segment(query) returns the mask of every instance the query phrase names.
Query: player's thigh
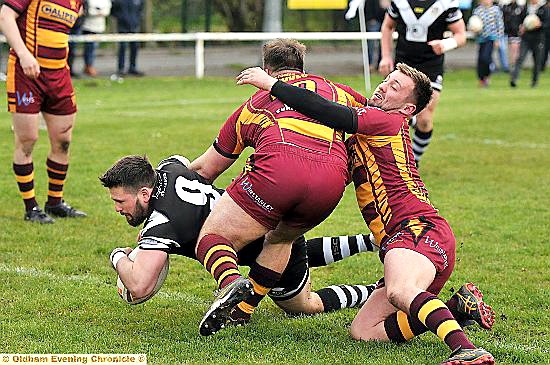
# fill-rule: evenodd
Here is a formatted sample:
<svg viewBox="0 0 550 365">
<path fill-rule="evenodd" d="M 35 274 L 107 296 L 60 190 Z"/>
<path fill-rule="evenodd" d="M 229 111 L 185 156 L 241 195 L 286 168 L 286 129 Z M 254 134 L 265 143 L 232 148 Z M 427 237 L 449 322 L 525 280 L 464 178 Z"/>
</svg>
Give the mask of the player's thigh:
<svg viewBox="0 0 550 365">
<path fill-rule="evenodd" d="M 268 229 L 259 223 L 249 215 L 238 205 L 234 201 L 228 194 L 223 194 L 216 204 L 214 208 L 204 223 L 200 232 L 199 237 L 200 238 L 207 234 L 217 234 L 227 239 L 236 245 L 237 250 L 241 247 L 267 233 Z"/>
<path fill-rule="evenodd" d="M 28 113 L 12 113 L 12 120 L 13 128 L 16 144 L 20 143 L 33 142 L 37 140 L 39 135 L 39 113 L 26 114 Z"/>
<path fill-rule="evenodd" d="M 384 276 L 385 286 L 389 301 L 400 309 L 408 313 L 408 308 L 413 299 L 417 296 L 420 291 L 424 291 L 433 283 L 436 273 L 436 268 L 429 258 L 422 254 L 406 248 L 394 248 L 387 252 L 384 259 Z"/>
<path fill-rule="evenodd" d="M 360 309 L 352 322 L 350 329 L 350 333 L 354 339 L 367 340 L 382 340 L 387 341 L 388 339 L 383 328 L 383 323 L 389 316 L 397 311 L 397 310 L 388 300 L 385 286 L 375 290 Z"/>
</svg>

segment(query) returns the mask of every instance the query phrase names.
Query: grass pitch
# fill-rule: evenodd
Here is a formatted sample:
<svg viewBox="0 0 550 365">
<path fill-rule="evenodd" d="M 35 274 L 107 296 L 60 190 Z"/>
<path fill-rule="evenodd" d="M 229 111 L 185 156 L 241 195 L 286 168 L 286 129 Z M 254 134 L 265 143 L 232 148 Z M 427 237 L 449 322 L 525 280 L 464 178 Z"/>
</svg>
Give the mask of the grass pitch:
<svg viewBox="0 0 550 365">
<path fill-rule="evenodd" d="M 437 364 L 450 353 L 444 344 L 429 332 L 405 345 L 354 342 L 348 335 L 348 328 L 357 310 L 353 309 L 311 317 L 288 318 L 268 299 L 263 302 L 248 327 L 229 329 L 207 338 L 198 336 L 198 323 L 213 298 L 214 281 L 197 262 L 173 256 L 169 275 L 160 293 L 144 305 L 128 306 L 118 298 L 115 288 L 116 277 L 107 257 L 115 246 L 135 245 L 136 232 L 115 211 L 106 191 L 97 179 L 116 159 L 127 154 L 147 154 L 153 162 L 176 152 L 193 159 L 210 145 L 224 120 L 252 91 L 252 87 L 236 87 L 232 79 L 146 78 L 125 80 L 121 85 L 107 80 L 76 80 L 79 110 L 65 195 L 69 203 L 88 212 L 89 217 L 82 220 L 58 220 L 54 225 L 40 226 L 23 222 L 23 209 L 11 168 L 13 142 L 9 113 L 1 113 L 0 246 L 0 353 L 146 353 L 150 364 L 220 364 L 224 363 L 313 364 Z M 445 299 L 466 280 L 474 281 L 484 292 L 487 302 L 497 310 L 497 321 L 492 332 L 468 327 L 467 333 L 474 343 L 491 351 L 499 364 L 550 364 L 550 274 L 549 270 L 550 196 L 550 75 L 544 74 L 538 89 L 528 88 L 528 74 L 524 74 L 518 89 L 509 89 L 505 75 L 496 75 L 490 89 L 478 89 L 473 70 L 447 73 L 443 95 L 436 116 L 434 140 L 422 162 L 421 173 L 430 191 L 432 200 L 451 224 L 458 239 L 456 271 L 440 296 Z M 312 270 L 313 288 L 340 283 L 372 283 L 382 275 L 382 267 L 375 254 L 362 254 L 331 266 Z M 331 217 L 307 236 L 340 235 L 367 231 L 355 204 L 353 190 L 349 188 L 342 202 Z M 47 193 L 47 180 L 44 167 L 48 146 L 46 133 L 42 131 L 34 153 L 37 198 L 42 206 Z M 217 186 L 226 186 L 242 167 L 244 157 L 219 179 Z M 360 77 L 334 78 L 362 90 L 363 81 Z M 2 83 L 2 102 L 5 106 L 5 91 Z"/>
</svg>

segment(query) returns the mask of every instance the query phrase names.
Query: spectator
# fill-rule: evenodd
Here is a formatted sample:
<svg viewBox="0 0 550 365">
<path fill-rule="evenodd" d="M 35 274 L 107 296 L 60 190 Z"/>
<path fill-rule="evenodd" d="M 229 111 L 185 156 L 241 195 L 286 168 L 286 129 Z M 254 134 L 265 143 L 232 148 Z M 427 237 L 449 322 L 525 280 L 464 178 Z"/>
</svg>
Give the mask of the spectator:
<svg viewBox="0 0 550 365">
<path fill-rule="evenodd" d="M 480 17 L 483 23 L 483 27 L 477 38 L 477 42 L 479 46 L 478 50 L 477 73 L 479 81 L 481 87 L 487 87 L 489 84 L 490 75 L 492 71 L 493 63 L 492 55 L 495 41 L 497 41 L 504 33 L 504 29 L 502 13 L 499 7 L 493 4 L 492 0 L 480 0 L 480 4 L 473 10 L 473 15 Z"/>
<path fill-rule="evenodd" d="M 531 85 L 532 87 L 536 87 L 538 83 L 539 73 L 541 66 L 541 58 L 544 47 L 544 33 L 541 25 L 548 21 L 545 18 L 545 12 L 544 7 L 539 4 L 538 0 L 529 0 L 522 12 L 521 20 L 522 24 L 520 25 L 519 34 L 521 36 L 520 51 L 511 76 L 510 86 L 515 88 L 517 86 L 517 82 L 521 68 L 529 52 L 533 53 L 533 69 Z M 524 26 L 523 21 L 529 15 L 535 15 L 539 18 L 539 22 L 532 29 L 528 29 Z"/>
<path fill-rule="evenodd" d="M 112 5 L 112 14 L 117 20 L 117 33 L 137 33 L 140 31 L 140 27 L 144 3 L 143 0 L 114 0 Z M 118 52 L 118 64 L 117 75 L 126 75 L 143 76 L 144 74 L 137 70 L 136 63 L 139 44 L 136 42 L 120 42 Z M 128 71 L 125 73 L 125 56 L 127 45 L 129 43 L 130 49 L 130 59 Z"/>
<path fill-rule="evenodd" d="M 502 34 L 494 44 L 495 48 L 497 49 L 500 68 L 501 71 L 504 72 L 509 73 L 510 69 L 509 67 L 508 44 L 508 36 L 504 31 Z M 503 8 L 503 1 L 509 1 L 507 0 L 499 0 L 498 4 L 502 14 Z M 497 4 L 497 2 L 494 3 Z"/>
<path fill-rule="evenodd" d="M 86 16 L 83 21 L 82 26 L 82 34 L 97 34 L 104 33 L 106 28 L 106 17 L 109 16 L 111 9 L 111 0 L 88 0 L 85 5 L 86 12 Z M 97 72 L 94 66 L 95 58 L 95 53 L 97 46 L 97 42 L 86 42 L 84 49 L 84 62 L 85 64 L 84 73 L 92 77 L 96 76 Z"/>
<path fill-rule="evenodd" d="M 524 8 L 522 5 L 517 4 L 516 0 L 512 0 L 507 4 L 502 7 L 504 23 L 504 31 L 508 39 L 508 48 L 509 52 L 510 68 L 513 68 L 519 54 L 519 50 L 520 44 L 521 39 L 519 35 L 519 28 L 522 20 L 521 15 Z"/>
<path fill-rule="evenodd" d="M 80 75 L 75 71 L 73 66 L 76 54 L 77 43 L 69 41 L 68 46 L 67 60 L 67 64 L 70 70 L 70 76 L 77 79 Z M 82 34 L 82 24 L 84 17 L 84 11 L 81 11 L 74 25 L 69 32 L 70 35 L 78 35 Z"/>
</svg>

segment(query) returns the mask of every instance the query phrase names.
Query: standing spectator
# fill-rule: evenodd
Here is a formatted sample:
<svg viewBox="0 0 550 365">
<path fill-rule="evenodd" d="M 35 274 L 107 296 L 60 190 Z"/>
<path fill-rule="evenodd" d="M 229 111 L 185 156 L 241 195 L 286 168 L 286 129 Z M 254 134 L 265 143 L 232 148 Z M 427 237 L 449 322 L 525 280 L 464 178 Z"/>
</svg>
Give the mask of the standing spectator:
<svg viewBox="0 0 550 365">
<path fill-rule="evenodd" d="M 545 5 L 544 8 L 544 14 L 545 20 L 543 24 L 544 31 L 545 37 L 545 45 L 542 58 L 541 65 L 541 71 L 545 71 L 546 65 L 548 59 L 548 55 L 550 52 L 550 0 L 547 0 Z"/>
<path fill-rule="evenodd" d="M 493 4 L 492 0 L 480 0 L 480 4 L 473 10 L 473 15 L 480 17 L 483 23 L 483 27 L 477 38 L 477 42 L 479 46 L 478 50 L 477 73 L 479 81 L 481 87 L 487 87 L 489 84 L 489 80 L 493 65 L 493 60 L 492 55 L 495 41 L 499 40 L 504 33 L 504 29 L 502 13 L 499 7 Z"/>
<path fill-rule="evenodd" d="M 97 34 L 104 33 L 106 28 L 106 17 L 109 16 L 111 9 L 111 0 L 88 0 L 85 5 L 86 9 L 86 16 L 84 19 L 82 26 L 82 34 Z M 96 76 L 97 72 L 94 66 L 95 58 L 95 53 L 97 46 L 97 42 L 86 42 L 84 49 L 84 62 L 85 64 L 84 73 L 92 77 Z"/>
<path fill-rule="evenodd" d="M 545 22 L 545 9 L 539 4 L 538 0 L 529 0 L 526 6 L 523 10 L 521 18 L 522 23 L 520 26 L 519 33 L 521 37 L 520 52 L 512 73 L 510 82 L 510 86 L 515 88 L 517 86 L 517 82 L 521 68 L 529 52 L 533 53 L 533 69 L 531 85 L 532 87 L 536 87 L 538 83 L 539 73 L 541 66 L 541 58 L 544 47 L 544 34 L 542 26 Z M 530 15 L 536 15 L 539 19 L 538 23 L 531 29 L 527 29 L 523 23 L 525 18 Z"/>
<path fill-rule="evenodd" d="M 381 29 L 381 25 L 383 21 L 386 9 L 389 5 L 389 0 L 366 0 L 365 5 L 365 15 L 367 31 L 370 32 L 379 32 Z M 377 69 L 381 58 L 380 40 L 367 40 L 369 63 L 372 67 Z"/>
<path fill-rule="evenodd" d="M 518 57 L 521 39 L 519 35 L 519 30 L 522 20 L 522 14 L 524 6 L 517 4 L 516 0 L 511 0 L 510 2 L 502 7 L 504 23 L 504 31 L 508 39 L 508 44 L 510 67 L 512 69 Z"/>
<path fill-rule="evenodd" d="M 70 70 L 71 77 L 76 78 L 80 76 L 74 69 L 74 61 L 76 57 L 77 42 L 69 42 L 68 45 L 67 64 Z M 85 15 L 83 9 L 79 15 L 74 25 L 71 29 L 69 33 L 71 35 L 82 35 L 82 23 L 84 19 Z"/>
<path fill-rule="evenodd" d="M 112 14 L 117 20 L 117 33 L 138 33 L 140 29 L 142 15 L 144 4 L 144 0 L 113 0 Z M 118 52 L 118 67 L 117 71 L 118 75 L 123 75 L 127 74 L 137 76 L 142 76 L 145 74 L 137 70 L 136 65 L 139 44 L 138 42 L 120 42 Z M 128 71 L 125 73 L 125 56 L 127 45 L 129 43 L 130 49 L 130 59 Z"/>
<path fill-rule="evenodd" d="M 510 69 L 509 65 L 508 46 L 508 38 L 507 34 L 503 31 L 502 33 L 494 44 L 495 48 L 497 49 L 500 68 L 501 71 L 504 72 L 509 73 Z M 502 1 L 509 1 L 507 0 L 501 0 L 498 4 L 502 14 L 502 8 L 503 6 Z M 497 2 L 494 3 L 497 4 Z"/>
<path fill-rule="evenodd" d="M 87 215 L 71 207 L 63 199 L 63 190 L 69 164 L 69 150 L 77 110 L 74 91 L 67 63 L 68 33 L 77 20 L 82 8 L 82 0 L 56 1 L 57 10 L 64 18 L 43 18 L 35 2 L 14 0 L 5 0 L 0 11 L 0 28 L 11 47 L 8 63 L 6 88 L 7 94 L 8 110 L 12 115 L 12 120 L 15 146 L 13 156 L 13 169 L 17 183 L 25 208 L 24 220 L 32 222 L 45 223 L 53 223 L 51 216 L 62 217 L 82 217 Z M 39 136 L 39 115 L 41 111 L 47 126 L 50 148 L 46 162 L 48 181 L 48 199 L 45 205 L 45 212 L 40 208 L 35 196 L 34 181 L 33 148 Z"/>
</svg>

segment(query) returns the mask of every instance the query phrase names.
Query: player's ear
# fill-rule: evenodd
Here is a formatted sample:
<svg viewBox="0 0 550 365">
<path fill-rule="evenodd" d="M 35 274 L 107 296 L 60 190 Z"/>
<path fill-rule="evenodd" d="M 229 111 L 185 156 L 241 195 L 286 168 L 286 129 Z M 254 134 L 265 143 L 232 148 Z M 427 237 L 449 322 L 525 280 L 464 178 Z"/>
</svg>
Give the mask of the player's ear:
<svg viewBox="0 0 550 365">
<path fill-rule="evenodd" d="M 146 187 L 142 187 L 139 191 L 138 195 L 144 203 L 148 203 L 151 197 L 152 189 Z"/>
<path fill-rule="evenodd" d="M 401 109 L 400 111 L 404 114 L 408 116 L 412 116 L 416 110 L 416 105 L 415 105 L 411 103 L 406 103 Z"/>
</svg>

